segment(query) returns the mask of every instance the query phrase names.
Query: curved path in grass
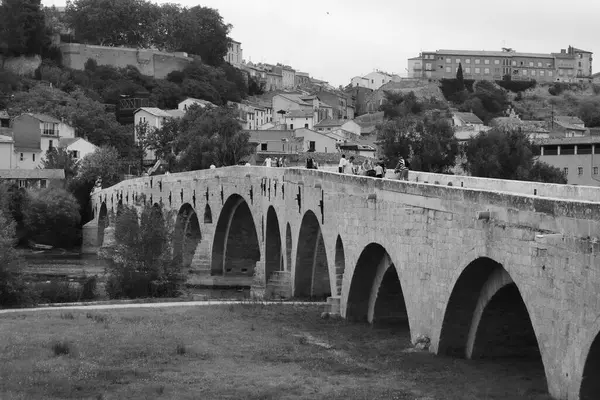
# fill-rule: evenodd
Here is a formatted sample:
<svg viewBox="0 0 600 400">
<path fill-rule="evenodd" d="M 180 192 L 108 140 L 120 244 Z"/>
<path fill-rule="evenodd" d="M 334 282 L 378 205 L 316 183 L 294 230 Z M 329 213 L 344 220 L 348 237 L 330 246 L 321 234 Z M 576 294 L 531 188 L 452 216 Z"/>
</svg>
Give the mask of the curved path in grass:
<svg viewBox="0 0 600 400">
<path fill-rule="evenodd" d="M 0 310 L 0 314 L 18 313 L 40 311 L 78 310 L 100 310 L 121 309 L 144 308 L 186 307 L 197 306 L 226 305 L 236 304 L 259 305 L 283 305 L 306 306 L 320 306 L 328 304 L 324 302 L 302 302 L 298 301 L 294 302 L 282 301 L 260 301 L 226 300 L 206 300 L 204 301 L 191 301 L 169 302 L 140 303 L 110 304 L 84 303 L 67 303 L 63 305 L 56 305 L 32 308 L 4 309 Z"/>
</svg>

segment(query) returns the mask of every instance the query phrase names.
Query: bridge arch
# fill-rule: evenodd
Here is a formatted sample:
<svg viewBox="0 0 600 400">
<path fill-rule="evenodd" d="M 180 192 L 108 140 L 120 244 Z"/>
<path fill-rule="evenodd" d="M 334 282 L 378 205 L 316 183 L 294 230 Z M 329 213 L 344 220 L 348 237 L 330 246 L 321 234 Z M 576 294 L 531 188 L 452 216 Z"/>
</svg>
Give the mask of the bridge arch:
<svg viewBox="0 0 600 400">
<path fill-rule="evenodd" d="M 268 207 L 267 215 L 265 245 L 265 285 L 269 282 L 274 272 L 282 271 L 283 259 L 281 237 L 278 218 L 275 210 L 273 206 Z"/>
<path fill-rule="evenodd" d="M 596 323 L 593 331 L 596 335 L 590 345 L 584 349 L 582 356 L 584 363 L 580 373 L 580 377 L 579 396 L 580 400 L 595 400 L 600 392 L 600 381 L 598 378 L 600 375 L 600 332 L 598 326 L 600 323 L 600 317 Z"/>
<path fill-rule="evenodd" d="M 351 320 L 370 323 L 376 325 L 390 325 L 410 329 L 409 319 L 402 288 L 396 267 L 384 247 L 376 243 L 371 243 L 364 248 L 359 257 L 351 280 L 346 312 L 346 317 Z"/>
<path fill-rule="evenodd" d="M 244 198 L 237 194 L 233 194 L 227 200 L 222 209 L 216 226 L 212 250 L 211 275 L 246 276 L 253 276 L 256 264 L 260 259 L 260 247 L 255 223 L 248 204 Z"/>
<path fill-rule="evenodd" d="M 336 288 L 336 295 L 341 297 L 342 292 L 342 288 L 343 278 L 345 267 L 345 256 L 343 242 L 339 234 L 336 240 L 335 255 L 335 266 Z"/>
<path fill-rule="evenodd" d="M 326 249 L 319 221 L 313 211 L 307 210 L 302 219 L 296 251 L 296 260 L 294 278 L 294 296 L 298 297 L 325 298 L 331 296 L 331 288 Z"/>
<path fill-rule="evenodd" d="M 286 271 L 289 271 L 288 272 L 292 270 L 292 247 L 293 245 L 291 227 L 289 223 L 287 223 L 286 226 Z"/>
<path fill-rule="evenodd" d="M 99 247 L 103 246 L 104 234 L 105 228 L 109 226 L 109 217 L 107 207 L 105 202 L 102 202 L 98 216 L 97 230 L 97 242 Z"/>
<path fill-rule="evenodd" d="M 196 249 L 202 238 L 199 221 L 196 213 L 193 207 L 188 203 L 184 203 L 180 208 L 177 215 L 175 223 L 175 229 L 173 237 L 173 258 L 177 263 L 185 268 L 189 268 L 191 266 Z"/>
</svg>

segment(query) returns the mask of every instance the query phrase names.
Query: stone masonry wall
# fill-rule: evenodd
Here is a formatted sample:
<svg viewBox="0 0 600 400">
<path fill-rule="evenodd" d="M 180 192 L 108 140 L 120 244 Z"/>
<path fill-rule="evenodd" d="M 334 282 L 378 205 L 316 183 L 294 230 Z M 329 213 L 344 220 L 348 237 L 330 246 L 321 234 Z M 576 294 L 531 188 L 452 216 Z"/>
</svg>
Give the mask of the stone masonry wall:
<svg viewBox="0 0 600 400">
<path fill-rule="evenodd" d="M 485 256 L 501 264 L 515 282 L 530 316 L 540 349 L 551 394 L 560 399 L 576 399 L 587 353 L 600 328 L 600 277 L 597 239 L 600 232 L 600 203 L 569 200 L 572 188 L 559 185 L 544 186 L 555 199 L 520 192 L 510 193 L 456 185 L 448 186 L 353 176 L 314 170 L 253 167 L 231 167 L 129 180 L 95 194 L 92 199 L 95 209 L 105 200 L 109 211 L 112 206 L 111 198 L 122 191 L 128 193 L 141 192 L 177 211 L 183 202 L 194 203 L 195 210 L 203 210 L 207 201 L 212 209 L 214 225 L 227 198 L 235 193 L 242 196 L 250 207 L 259 242 L 261 260 L 257 264 L 255 284 L 264 284 L 264 236 L 261 231 L 269 206 L 273 206 L 278 217 L 280 234 L 284 235 L 289 222 L 292 236 L 291 271 L 294 280 L 297 248 L 303 215 L 310 209 L 320 222 L 331 283 L 335 286 L 335 243 L 339 234 L 344 245 L 345 265 L 341 298 L 342 315 L 346 314 L 346 304 L 356 264 L 363 248 L 375 242 L 386 250 L 396 268 L 403 292 L 413 341 L 422 334 L 431 338 L 431 351 L 437 352 L 449 298 L 462 271 L 473 261 Z M 488 183 L 472 178 L 465 181 L 484 188 Z M 149 180 L 155 181 L 151 189 Z"/>
</svg>

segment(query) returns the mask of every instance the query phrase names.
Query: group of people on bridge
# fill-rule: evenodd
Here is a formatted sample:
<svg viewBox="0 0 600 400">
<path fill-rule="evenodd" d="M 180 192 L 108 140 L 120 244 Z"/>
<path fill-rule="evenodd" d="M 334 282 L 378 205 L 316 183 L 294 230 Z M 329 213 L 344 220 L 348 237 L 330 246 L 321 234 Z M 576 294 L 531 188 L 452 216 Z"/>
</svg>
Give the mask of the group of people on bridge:
<svg viewBox="0 0 600 400">
<path fill-rule="evenodd" d="M 338 173 L 344 173 L 381 178 L 384 178 L 386 174 L 386 164 L 383 158 L 381 158 L 377 161 L 373 161 L 366 159 L 361 163 L 355 163 L 355 157 L 351 156 L 347 160 L 345 154 L 342 154 L 339 162 L 338 169 Z M 408 162 L 399 154 L 399 160 L 394 171 L 401 180 L 408 180 L 408 175 L 409 167 Z"/>
</svg>

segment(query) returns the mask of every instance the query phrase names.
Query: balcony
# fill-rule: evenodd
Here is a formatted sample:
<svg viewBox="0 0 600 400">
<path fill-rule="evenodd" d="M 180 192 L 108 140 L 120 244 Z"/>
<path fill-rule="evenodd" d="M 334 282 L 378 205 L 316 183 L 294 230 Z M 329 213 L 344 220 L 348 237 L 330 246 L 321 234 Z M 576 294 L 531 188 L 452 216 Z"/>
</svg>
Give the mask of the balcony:
<svg viewBox="0 0 600 400">
<path fill-rule="evenodd" d="M 47 136 L 53 136 L 58 137 L 59 135 L 59 130 L 57 129 L 43 129 L 42 131 L 42 135 Z"/>
</svg>

